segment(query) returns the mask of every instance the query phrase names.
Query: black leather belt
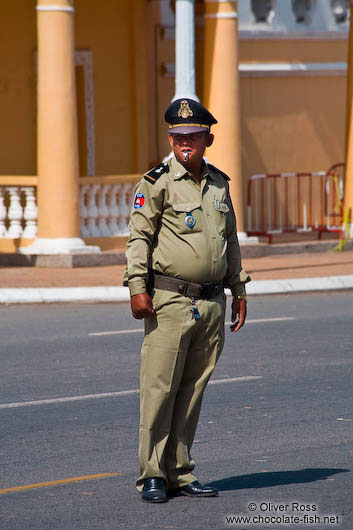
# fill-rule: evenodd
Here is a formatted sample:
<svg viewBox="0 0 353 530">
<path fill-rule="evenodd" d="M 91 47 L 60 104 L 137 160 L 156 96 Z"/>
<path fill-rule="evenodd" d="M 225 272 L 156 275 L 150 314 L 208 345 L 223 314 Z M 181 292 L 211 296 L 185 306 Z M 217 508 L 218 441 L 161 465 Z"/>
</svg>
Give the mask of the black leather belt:
<svg viewBox="0 0 353 530">
<path fill-rule="evenodd" d="M 164 275 L 154 271 L 154 286 L 155 288 L 179 293 L 185 296 L 192 298 L 211 299 L 223 292 L 223 283 L 211 284 L 200 284 L 186 281 L 176 278 Z"/>
</svg>

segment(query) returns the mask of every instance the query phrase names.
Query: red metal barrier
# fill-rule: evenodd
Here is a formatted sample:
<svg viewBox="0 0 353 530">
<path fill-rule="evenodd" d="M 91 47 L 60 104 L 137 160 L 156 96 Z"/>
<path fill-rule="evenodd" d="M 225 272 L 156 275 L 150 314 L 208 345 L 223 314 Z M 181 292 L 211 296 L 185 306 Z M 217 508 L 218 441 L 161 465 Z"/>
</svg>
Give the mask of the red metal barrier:
<svg viewBox="0 0 353 530">
<path fill-rule="evenodd" d="M 271 244 L 274 234 L 289 233 L 299 233 L 316 232 L 320 240 L 322 232 L 336 232 L 341 233 L 342 227 L 343 179 L 341 168 L 343 164 L 337 164 L 328 171 L 270 174 L 261 174 L 251 176 L 248 182 L 248 226 L 247 235 L 252 236 L 264 235 L 268 237 Z"/>
</svg>

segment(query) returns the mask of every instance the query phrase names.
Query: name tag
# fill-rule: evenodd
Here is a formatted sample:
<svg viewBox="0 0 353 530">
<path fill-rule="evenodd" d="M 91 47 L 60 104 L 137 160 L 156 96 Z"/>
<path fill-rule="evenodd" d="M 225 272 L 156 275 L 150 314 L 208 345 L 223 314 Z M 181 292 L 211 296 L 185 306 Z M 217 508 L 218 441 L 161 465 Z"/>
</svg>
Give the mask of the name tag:
<svg viewBox="0 0 353 530">
<path fill-rule="evenodd" d="M 226 213 L 229 212 L 229 208 L 227 204 L 219 200 L 215 200 L 215 207 L 216 211 L 218 211 L 222 213 Z"/>
</svg>

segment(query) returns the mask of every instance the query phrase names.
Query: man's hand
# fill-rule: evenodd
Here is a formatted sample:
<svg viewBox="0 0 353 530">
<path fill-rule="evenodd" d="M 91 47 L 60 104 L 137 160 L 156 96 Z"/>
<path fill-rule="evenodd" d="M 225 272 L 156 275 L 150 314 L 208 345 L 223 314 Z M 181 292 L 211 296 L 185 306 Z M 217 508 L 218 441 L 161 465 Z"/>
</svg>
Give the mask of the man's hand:
<svg viewBox="0 0 353 530">
<path fill-rule="evenodd" d="M 246 319 L 247 311 L 247 300 L 241 299 L 233 298 L 232 307 L 232 315 L 231 320 L 235 323 L 230 326 L 231 332 L 235 332 L 239 331 L 244 324 Z"/>
<path fill-rule="evenodd" d="M 130 301 L 132 316 L 136 319 L 141 319 L 153 316 L 155 313 L 150 296 L 146 293 L 141 293 L 132 296 Z"/>
</svg>

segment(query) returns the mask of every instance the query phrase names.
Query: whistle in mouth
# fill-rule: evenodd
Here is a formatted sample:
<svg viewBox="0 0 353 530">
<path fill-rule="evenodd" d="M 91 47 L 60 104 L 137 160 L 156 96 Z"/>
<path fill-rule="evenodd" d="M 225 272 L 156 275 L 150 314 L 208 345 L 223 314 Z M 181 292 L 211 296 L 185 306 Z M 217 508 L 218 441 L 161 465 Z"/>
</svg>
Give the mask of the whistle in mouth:
<svg viewBox="0 0 353 530">
<path fill-rule="evenodd" d="M 184 161 L 187 161 L 189 157 L 189 153 L 185 151 L 183 153 Z"/>
</svg>

